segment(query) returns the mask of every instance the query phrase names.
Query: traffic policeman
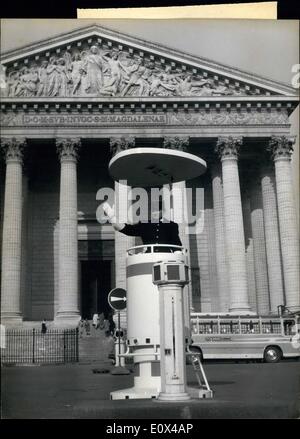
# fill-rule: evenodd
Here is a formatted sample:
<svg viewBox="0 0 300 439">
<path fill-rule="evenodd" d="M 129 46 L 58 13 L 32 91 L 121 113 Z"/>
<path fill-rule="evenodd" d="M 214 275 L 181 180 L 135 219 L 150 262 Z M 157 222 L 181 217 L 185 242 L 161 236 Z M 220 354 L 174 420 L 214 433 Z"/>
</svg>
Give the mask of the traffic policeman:
<svg viewBox="0 0 300 439">
<path fill-rule="evenodd" d="M 140 236 L 144 245 L 155 244 L 161 244 L 182 246 L 179 234 L 178 224 L 171 221 L 165 222 L 163 219 L 161 207 L 158 211 L 152 211 L 150 220 L 145 223 L 140 222 L 133 224 L 117 223 L 113 210 L 108 203 L 104 203 L 103 208 L 111 223 L 114 229 L 128 236 Z M 162 251 L 162 249 L 158 250 L 156 251 Z"/>
</svg>

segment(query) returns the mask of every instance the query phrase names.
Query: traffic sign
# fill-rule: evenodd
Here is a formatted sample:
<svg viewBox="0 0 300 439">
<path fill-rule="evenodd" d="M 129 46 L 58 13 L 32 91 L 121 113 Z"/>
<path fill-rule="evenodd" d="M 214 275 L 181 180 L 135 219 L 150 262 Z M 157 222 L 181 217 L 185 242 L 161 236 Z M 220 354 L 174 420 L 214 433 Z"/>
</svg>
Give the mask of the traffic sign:
<svg viewBox="0 0 300 439">
<path fill-rule="evenodd" d="M 127 301 L 126 294 L 126 290 L 125 290 L 121 288 L 116 288 L 112 290 L 111 290 L 109 294 L 108 295 L 108 302 L 111 308 L 112 308 L 117 311 L 120 311 L 126 308 L 126 299 Z"/>
</svg>

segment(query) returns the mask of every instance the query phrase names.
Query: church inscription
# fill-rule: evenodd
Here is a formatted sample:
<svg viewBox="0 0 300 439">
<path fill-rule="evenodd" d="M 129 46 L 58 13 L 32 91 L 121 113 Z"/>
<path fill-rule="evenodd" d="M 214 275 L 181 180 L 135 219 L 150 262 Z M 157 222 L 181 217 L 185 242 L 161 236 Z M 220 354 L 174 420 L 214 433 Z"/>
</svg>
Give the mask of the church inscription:
<svg viewBox="0 0 300 439">
<path fill-rule="evenodd" d="M 16 126 L 35 127 L 45 126 L 54 127 L 68 127 L 87 126 L 87 127 L 128 125 L 135 126 L 140 125 L 145 126 L 150 125 L 175 125 L 173 126 L 183 125 L 193 126 L 206 125 L 279 125 L 289 124 L 288 114 L 286 110 L 279 111 L 275 110 L 270 112 L 265 111 L 241 112 L 233 110 L 233 111 L 216 112 L 218 111 L 191 113 L 180 112 L 172 113 L 140 114 L 124 114 L 120 113 L 110 114 L 48 114 L 44 113 L 36 114 L 28 114 L 2 113 L 0 116 L 0 122 L 3 127 L 18 127 Z"/>
<path fill-rule="evenodd" d="M 73 126 L 114 125 L 141 124 L 145 125 L 158 124 L 167 124 L 167 120 L 166 115 L 129 115 L 115 114 L 113 115 L 41 115 L 22 115 L 20 119 L 19 118 L 21 125 L 30 126 Z"/>
</svg>

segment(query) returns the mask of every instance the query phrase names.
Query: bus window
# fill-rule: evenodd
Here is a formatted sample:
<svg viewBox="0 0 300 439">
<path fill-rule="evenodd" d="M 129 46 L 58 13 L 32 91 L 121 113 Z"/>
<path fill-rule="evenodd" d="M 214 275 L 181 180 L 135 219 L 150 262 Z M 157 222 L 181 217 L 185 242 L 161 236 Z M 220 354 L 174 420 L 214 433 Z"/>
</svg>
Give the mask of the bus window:
<svg viewBox="0 0 300 439">
<path fill-rule="evenodd" d="M 238 334 L 239 332 L 239 325 L 238 321 L 229 320 L 231 321 L 226 320 L 228 321 L 221 321 L 220 324 L 220 332 L 223 334 Z"/>
<path fill-rule="evenodd" d="M 281 325 L 280 321 L 275 321 L 269 320 L 271 321 L 263 321 L 262 324 L 262 332 L 265 333 L 271 333 L 280 334 L 281 332 Z"/>
<path fill-rule="evenodd" d="M 296 327 L 295 320 L 284 320 L 284 331 L 285 335 L 295 335 L 296 331 Z"/>
<path fill-rule="evenodd" d="M 197 323 L 192 323 L 192 332 L 195 334 L 199 333 L 198 332 L 198 327 Z"/>
<path fill-rule="evenodd" d="M 251 321 L 241 322 L 241 332 L 242 334 L 251 333 L 257 334 L 261 332 L 260 331 L 259 322 L 250 320 Z"/>
<path fill-rule="evenodd" d="M 216 321 L 212 321 L 213 320 L 209 321 L 199 322 L 199 333 L 202 334 L 217 334 L 218 332 L 218 325 Z"/>
</svg>

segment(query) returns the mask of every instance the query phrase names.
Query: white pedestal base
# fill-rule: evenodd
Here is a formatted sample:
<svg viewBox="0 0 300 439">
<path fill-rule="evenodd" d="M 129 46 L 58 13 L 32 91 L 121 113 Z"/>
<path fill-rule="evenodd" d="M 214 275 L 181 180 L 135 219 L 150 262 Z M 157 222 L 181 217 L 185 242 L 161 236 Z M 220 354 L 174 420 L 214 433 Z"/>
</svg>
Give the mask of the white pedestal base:
<svg viewBox="0 0 300 439">
<path fill-rule="evenodd" d="M 131 387 L 133 388 L 124 389 L 115 391 L 110 393 L 110 399 L 113 400 L 134 399 L 156 399 L 160 391 L 156 388 L 139 388 Z"/>
<path fill-rule="evenodd" d="M 187 391 L 191 398 L 194 399 L 209 399 L 213 398 L 213 391 L 211 390 L 203 389 L 196 387 L 187 387 Z"/>
<path fill-rule="evenodd" d="M 191 396 L 187 393 L 160 393 L 157 398 L 159 401 L 174 402 L 186 401 L 191 399 Z"/>
<path fill-rule="evenodd" d="M 161 380 L 160 376 L 154 377 L 134 377 L 134 386 L 130 388 L 118 390 L 110 393 L 110 399 L 116 400 L 119 399 L 152 399 L 157 397 L 161 390 Z"/>
</svg>

